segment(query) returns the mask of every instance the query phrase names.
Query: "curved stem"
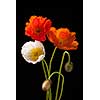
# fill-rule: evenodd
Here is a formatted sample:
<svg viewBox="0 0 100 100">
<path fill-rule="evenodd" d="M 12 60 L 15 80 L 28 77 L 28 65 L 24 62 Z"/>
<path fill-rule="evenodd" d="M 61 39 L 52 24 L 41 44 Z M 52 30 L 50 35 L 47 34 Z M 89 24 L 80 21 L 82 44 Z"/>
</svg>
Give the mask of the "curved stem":
<svg viewBox="0 0 100 100">
<path fill-rule="evenodd" d="M 63 74 L 62 74 L 58 72 L 53 72 L 49 77 L 48 79 L 50 80 L 50 79 L 54 74 L 58 74 L 62 76 L 63 80 L 64 78 Z"/>
<path fill-rule="evenodd" d="M 67 54 L 68 56 L 68 62 L 69 64 L 71 60 L 70 55 L 68 51 L 65 51 L 65 54 L 63 55 Z"/>
<path fill-rule="evenodd" d="M 65 51 L 63 54 L 60 66 L 59 72 L 61 73 L 63 63 L 65 55 L 66 53 L 68 56 L 68 63 L 70 63 L 70 56 L 69 52 Z"/>
<path fill-rule="evenodd" d="M 44 62 L 46 66 L 47 74 L 49 74 L 49 71 L 47 63 L 45 60 L 46 59 L 41 60 Z"/>
<path fill-rule="evenodd" d="M 65 55 L 66 53 L 68 56 L 68 63 L 70 63 L 70 55 L 66 50 L 63 54 L 60 66 L 59 71 L 60 74 L 61 74 L 62 67 Z M 55 100 L 57 100 L 58 93 L 60 81 L 60 76 L 59 74 L 58 79 L 56 92 Z"/>
<path fill-rule="evenodd" d="M 45 77 L 46 80 L 47 78 L 47 77 L 46 70 L 48 74 L 49 73 L 48 70 L 49 72 L 48 67 L 48 66 L 44 58 L 42 61 L 42 65 Z M 48 100 L 48 97 L 49 93 L 47 91 L 46 96 L 46 100 Z M 45 62 L 46 68 L 45 70 L 44 64 Z"/>
<path fill-rule="evenodd" d="M 51 66 L 54 55 L 57 48 L 58 47 L 55 47 L 50 60 L 49 67 L 49 76 L 51 71 Z"/>
<path fill-rule="evenodd" d="M 49 77 L 48 79 L 49 79 L 55 74 L 59 74 L 59 76 L 62 76 L 62 82 L 60 95 L 58 100 L 60 100 L 62 95 L 64 82 L 64 77 L 61 73 L 57 72 L 53 72 Z M 57 88 L 58 88 L 58 87 L 57 86 Z"/>
<path fill-rule="evenodd" d="M 51 89 L 49 91 L 47 91 L 47 93 L 46 93 L 46 100 L 48 100 L 49 97 L 49 100 L 52 100 L 52 93 L 51 93 Z M 48 66 L 46 62 L 45 59 L 42 60 L 42 64 L 44 62 L 46 66 L 48 77 L 50 76 L 49 69 L 48 69 Z M 45 70 L 44 70 L 45 78 L 47 79 L 47 75 L 45 73 L 46 73 Z M 44 69 L 44 68 L 43 68 Z"/>
<path fill-rule="evenodd" d="M 42 65 L 45 77 L 46 80 L 47 78 L 47 76 L 46 71 L 44 66 L 44 62 L 42 60 Z"/>
<path fill-rule="evenodd" d="M 48 77 L 50 76 L 51 68 L 51 66 L 54 55 L 57 48 L 58 47 L 55 47 L 50 60 L 49 64 Z M 49 93 L 50 97 L 49 95 L 49 100 L 52 100 L 52 94 L 51 89 L 50 87 Z"/>
</svg>

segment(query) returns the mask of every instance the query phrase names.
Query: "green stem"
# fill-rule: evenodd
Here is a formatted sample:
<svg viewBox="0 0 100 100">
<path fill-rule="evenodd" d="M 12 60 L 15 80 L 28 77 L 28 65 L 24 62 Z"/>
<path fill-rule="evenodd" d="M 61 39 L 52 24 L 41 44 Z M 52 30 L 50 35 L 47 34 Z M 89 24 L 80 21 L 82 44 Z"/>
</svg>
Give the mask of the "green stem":
<svg viewBox="0 0 100 100">
<path fill-rule="evenodd" d="M 48 74 L 49 69 L 48 71 L 48 66 L 44 58 L 42 61 L 42 65 L 45 77 L 46 80 L 47 78 L 47 77 L 46 70 Z M 46 96 L 46 100 L 48 100 L 48 97 L 49 93 L 47 91 Z M 46 68 L 45 70 L 44 64 L 45 62 Z"/>
<path fill-rule="evenodd" d="M 53 72 L 49 77 L 48 79 L 50 80 L 50 79 L 54 74 L 58 74 L 62 76 L 63 80 L 64 78 L 63 74 L 62 74 L 58 72 Z"/>
<path fill-rule="evenodd" d="M 52 94 L 51 89 L 50 87 L 49 94 L 49 100 L 52 100 Z"/>
<path fill-rule="evenodd" d="M 60 95 L 58 100 L 60 100 L 62 95 L 64 82 L 64 77 L 61 73 L 57 72 L 53 72 L 49 77 L 48 79 L 49 79 L 55 74 L 59 74 L 59 76 L 62 76 L 62 82 Z M 57 86 L 57 88 L 58 88 L 58 87 Z"/>
<path fill-rule="evenodd" d="M 46 71 L 45 72 L 44 63 L 45 63 L 48 74 L 48 78 L 50 76 L 50 72 L 51 72 L 51 64 L 52 64 L 52 62 L 55 52 L 56 51 L 57 47 L 55 47 L 51 57 L 50 62 L 49 62 L 49 69 L 48 69 L 48 66 L 46 62 L 44 59 L 42 60 L 42 66 L 43 66 L 44 74 L 45 74 L 45 78 L 47 79 L 47 74 L 46 74 Z M 49 94 L 49 100 L 52 100 L 52 93 L 51 93 L 51 87 L 50 90 L 46 93 L 46 100 L 48 100 L 48 94 Z M 43 63 L 43 62 L 45 62 Z"/>
<path fill-rule="evenodd" d="M 44 62 L 42 60 L 42 65 L 45 77 L 46 80 L 47 78 L 46 71 L 44 66 Z"/>
<path fill-rule="evenodd" d="M 51 68 L 51 66 L 54 55 L 57 48 L 58 47 L 55 47 L 50 60 L 49 65 L 48 78 L 50 76 Z M 52 100 L 52 94 L 51 89 L 50 87 L 49 94 L 49 100 Z"/>
<path fill-rule="evenodd" d="M 49 92 L 48 90 L 46 93 L 46 100 L 48 100 Z"/>
<path fill-rule="evenodd" d="M 66 50 L 63 54 L 60 66 L 59 71 L 60 74 L 61 74 L 62 67 L 65 55 L 66 53 L 68 56 L 68 63 L 70 63 L 70 55 Z M 60 76 L 59 74 L 58 79 L 56 92 L 55 100 L 57 100 L 59 87 L 60 81 Z M 59 98 L 59 100 L 60 100 L 60 99 Z"/>
<path fill-rule="evenodd" d="M 57 48 L 58 47 L 55 47 L 50 60 L 49 67 L 49 76 L 51 71 L 51 66 L 54 55 Z"/>
<path fill-rule="evenodd" d="M 46 59 L 41 60 L 44 62 L 46 66 L 47 74 L 49 74 L 49 71 L 47 63 L 45 60 Z"/>
</svg>

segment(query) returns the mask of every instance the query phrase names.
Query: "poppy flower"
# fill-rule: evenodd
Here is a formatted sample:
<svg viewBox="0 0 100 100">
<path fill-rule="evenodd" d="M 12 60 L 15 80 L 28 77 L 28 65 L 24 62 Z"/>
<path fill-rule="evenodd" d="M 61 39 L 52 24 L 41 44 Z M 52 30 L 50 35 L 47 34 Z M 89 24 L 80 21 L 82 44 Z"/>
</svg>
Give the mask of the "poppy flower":
<svg viewBox="0 0 100 100">
<path fill-rule="evenodd" d="M 50 41 L 50 42 L 55 43 L 53 44 L 59 48 L 59 49 L 68 50 L 76 50 L 78 47 L 78 42 L 76 40 L 76 35 L 75 37 L 76 33 L 74 32 L 70 32 L 69 29 L 65 28 L 59 28 L 57 31 L 55 27 L 51 27 L 49 32 L 48 32 L 47 36 Z"/>
<path fill-rule="evenodd" d="M 31 16 L 29 20 L 30 21 L 26 23 L 25 31 L 25 35 L 30 36 L 33 40 L 44 41 L 46 40 L 46 35 L 50 28 L 52 23 L 51 20 L 50 20 L 45 17 L 45 18 L 41 16 L 37 17 L 39 16 Z"/>
<path fill-rule="evenodd" d="M 36 63 L 41 61 L 45 56 L 45 50 L 43 44 L 39 41 L 35 40 L 35 42 L 30 41 L 25 43 L 22 47 L 21 52 L 22 55 L 25 60 L 29 63 L 36 64 Z"/>
</svg>

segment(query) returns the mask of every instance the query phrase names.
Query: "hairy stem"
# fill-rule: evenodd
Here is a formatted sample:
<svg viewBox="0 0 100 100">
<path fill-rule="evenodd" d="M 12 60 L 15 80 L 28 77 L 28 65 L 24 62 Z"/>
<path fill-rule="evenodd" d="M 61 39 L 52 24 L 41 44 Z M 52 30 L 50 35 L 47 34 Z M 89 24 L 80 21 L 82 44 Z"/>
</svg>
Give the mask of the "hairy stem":
<svg viewBox="0 0 100 100">
<path fill-rule="evenodd" d="M 45 77 L 46 80 L 47 78 L 47 76 L 46 71 L 44 66 L 44 62 L 42 60 L 42 65 Z"/>
<path fill-rule="evenodd" d="M 66 53 L 68 56 L 68 63 L 70 63 L 70 55 L 66 50 L 63 54 L 60 66 L 59 70 L 59 74 L 62 74 L 61 73 L 62 67 L 65 55 Z M 60 75 L 58 77 L 57 87 L 56 92 L 55 100 L 57 100 L 59 87 L 60 81 Z M 59 98 L 59 100 L 60 100 L 60 99 Z"/>
<path fill-rule="evenodd" d="M 49 79 L 55 74 L 59 74 L 59 76 L 62 76 L 62 82 L 60 95 L 58 99 L 59 100 L 60 100 L 62 95 L 64 82 L 64 77 L 61 73 L 57 72 L 53 72 L 49 77 L 48 79 Z M 57 88 L 58 88 L 58 87 L 57 86 Z"/>
<path fill-rule="evenodd" d="M 57 47 L 55 47 L 50 60 L 49 65 L 48 78 L 50 76 L 51 68 L 52 61 L 54 57 L 54 55 L 56 51 Z M 52 100 L 52 94 L 51 89 L 50 87 L 49 94 L 49 100 Z"/>
<path fill-rule="evenodd" d="M 48 66 L 44 58 L 42 61 L 42 65 L 45 77 L 46 80 L 47 78 L 48 70 L 49 72 Z M 49 91 L 48 93 L 47 91 L 46 96 L 46 100 L 48 100 Z M 45 70 L 44 63 L 46 67 L 46 68 Z M 47 71 L 47 74 L 46 73 Z"/>
<path fill-rule="evenodd" d="M 57 48 L 58 47 L 55 47 L 50 60 L 49 67 L 49 76 L 51 71 L 51 66 L 54 55 Z"/>
</svg>

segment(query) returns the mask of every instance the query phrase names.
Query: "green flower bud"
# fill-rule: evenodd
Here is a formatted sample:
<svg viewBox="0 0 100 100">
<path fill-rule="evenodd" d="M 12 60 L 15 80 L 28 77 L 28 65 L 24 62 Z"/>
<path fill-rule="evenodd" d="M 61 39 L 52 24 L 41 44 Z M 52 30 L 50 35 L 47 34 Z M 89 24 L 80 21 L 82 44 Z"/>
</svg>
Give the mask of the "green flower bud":
<svg viewBox="0 0 100 100">
<path fill-rule="evenodd" d="M 71 72 L 73 69 L 73 63 L 72 62 L 68 63 L 68 61 L 65 65 L 65 71 L 67 72 Z"/>
</svg>

